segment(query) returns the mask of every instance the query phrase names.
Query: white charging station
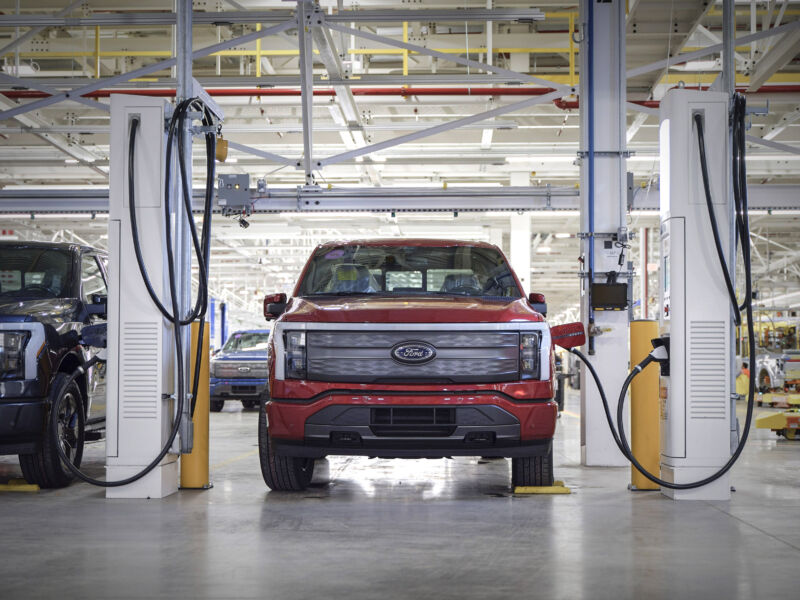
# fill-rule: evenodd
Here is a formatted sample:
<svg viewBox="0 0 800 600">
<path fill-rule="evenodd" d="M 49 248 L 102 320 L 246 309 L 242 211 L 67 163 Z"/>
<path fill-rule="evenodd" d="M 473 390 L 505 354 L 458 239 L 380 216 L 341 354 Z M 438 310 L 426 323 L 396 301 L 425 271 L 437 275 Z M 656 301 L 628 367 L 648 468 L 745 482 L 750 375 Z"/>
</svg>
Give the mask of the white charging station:
<svg viewBox="0 0 800 600">
<path fill-rule="evenodd" d="M 704 122 L 705 142 L 712 201 L 727 261 L 731 262 L 728 242 L 731 223 L 729 196 L 729 99 L 727 93 L 673 89 L 667 93 L 660 106 L 660 212 L 661 216 L 660 333 L 670 339 L 669 373 L 661 376 L 661 478 L 672 483 L 685 483 L 700 480 L 714 473 L 727 462 L 731 454 L 730 424 L 731 420 L 731 314 L 729 297 L 714 243 L 703 184 L 694 114 L 700 114 Z M 675 499 L 726 500 L 730 498 L 729 475 L 725 474 L 711 484 L 692 490 L 661 489 L 663 494 Z"/>
<path fill-rule="evenodd" d="M 174 344 L 171 326 L 163 317 L 147 293 L 138 268 L 131 233 L 128 186 L 128 143 L 131 118 L 138 117 L 140 121 L 135 158 L 136 213 L 139 232 L 152 242 L 141 244 L 141 251 L 154 290 L 165 306 L 169 306 L 169 290 L 163 250 L 166 244 L 164 211 L 165 117 L 169 105 L 165 99 L 128 95 L 111 95 L 111 138 L 109 238 L 110 276 L 108 302 L 108 395 L 106 451 L 108 480 L 119 480 L 138 473 L 157 456 L 168 439 L 174 416 Z M 161 498 L 178 490 L 178 456 L 169 452 L 154 470 L 135 483 L 106 489 L 106 498 Z"/>
</svg>

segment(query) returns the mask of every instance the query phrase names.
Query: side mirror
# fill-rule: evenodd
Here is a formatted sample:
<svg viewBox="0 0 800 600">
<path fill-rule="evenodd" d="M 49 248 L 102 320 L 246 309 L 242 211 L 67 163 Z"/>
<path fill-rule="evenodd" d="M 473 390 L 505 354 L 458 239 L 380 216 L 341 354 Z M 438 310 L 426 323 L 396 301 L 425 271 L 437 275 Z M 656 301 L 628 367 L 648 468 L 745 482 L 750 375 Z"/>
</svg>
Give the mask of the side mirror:
<svg viewBox="0 0 800 600">
<path fill-rule="evenodd" d="M 536 293 L 530 293 L 528 297 L 529 303 L 532 305 L 533 309 L 540 313 L 545 317 L 547 313 L 547 307 L 546 300 L 544 294 Z"/>
<path fill-rule="evenodd" d="M 107 296 L 100 294 L 93 294 L 91 297 L 91 304 L 86 304 L 86 312 L 90 315 L 97 315 L 105 319 L 107 315 Z"/>
<path fill-rule="evenodd" d="M 265 296 L 264 301 L 264 315 L 267 320 L 271 320 L 277 318 L 285 311 L 287 303 L 287 297 L 285 293 L 279 293 Z"/>
<path fill-rule="evenodd" d="M 581 322 L 576 322 L 554 326 L 550 328 L 551 337 L 554 344 L 560 347 L 567 349 L 581 346 L 585 344 L 586 339 L 584 327 Z"/>
</svg>

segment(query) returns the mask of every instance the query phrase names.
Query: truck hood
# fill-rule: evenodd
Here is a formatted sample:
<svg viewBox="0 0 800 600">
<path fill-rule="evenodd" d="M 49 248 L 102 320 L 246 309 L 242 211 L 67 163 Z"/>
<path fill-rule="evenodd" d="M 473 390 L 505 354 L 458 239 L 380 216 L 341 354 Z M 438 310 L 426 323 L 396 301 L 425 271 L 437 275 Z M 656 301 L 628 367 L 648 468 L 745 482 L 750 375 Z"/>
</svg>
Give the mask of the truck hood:
<svg viewBox="0 0 800 600">
<path fill-rule="evenodd" d="M 36 321 L 55 325 L 66 322 L 75 320 L 79 302 L 73 299 L 55 298 L 53 299 L 21 300 L 10 301 L 6 300 L 0 300 L 0 321 Z"/>
<path fill-rule="evenodd" d="M 280 320 L 292 322 L 383 323 L 493 323 L 523 321 L 544 321 L 542 315 L 534 310 L 525 298 L 511 299 L 491 299 L 471 297 L 421 297 L 417 296 L 399 297 L 338 297 L 293 298 Z"/>
</svg>

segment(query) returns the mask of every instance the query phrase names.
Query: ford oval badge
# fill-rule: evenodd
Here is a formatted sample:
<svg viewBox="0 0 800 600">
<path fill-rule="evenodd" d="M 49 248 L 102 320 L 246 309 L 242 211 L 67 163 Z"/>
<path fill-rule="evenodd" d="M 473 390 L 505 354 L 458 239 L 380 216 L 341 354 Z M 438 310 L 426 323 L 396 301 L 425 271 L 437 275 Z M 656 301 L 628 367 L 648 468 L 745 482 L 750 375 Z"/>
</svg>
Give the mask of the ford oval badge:
<svg viewBox="0 0 800 600">
<path fill-rule="evenodd" d="M 436 355 L 436 350 L 434 346 L 424 342 L 409 341 L 396 344 L 391 351 L 391 355 L 394 360 L 403 364 L 410 364 L 417 365 L 426 363 L 434 359 Z"/>
</svg>

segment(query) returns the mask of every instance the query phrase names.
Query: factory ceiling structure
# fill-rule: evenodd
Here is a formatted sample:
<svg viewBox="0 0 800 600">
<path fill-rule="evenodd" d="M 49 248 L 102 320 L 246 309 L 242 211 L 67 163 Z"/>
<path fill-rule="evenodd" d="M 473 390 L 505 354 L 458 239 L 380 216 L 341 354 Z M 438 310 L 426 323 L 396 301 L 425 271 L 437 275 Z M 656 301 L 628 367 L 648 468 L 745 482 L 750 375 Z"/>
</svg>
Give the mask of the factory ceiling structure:
<svg viewBox="0 0 800 600">
<path fill-rule="evenodd" d="M 796 595 L 800 353 L 800 0 L 303 0 L 0 0 L 0 509 L 3 597 L 292 598 L 347 596 L 355 598 L 745 598 Z"/>
<path fill-rule="evenodd" d="M 246 174 L 265 183 L 250 230 L 241 231 L 230 221 L 214 225 L 214 262 L 210 281 L 217 295 L 244 313 L 257 311 L 260 295 L 269 290 L 289 291 L 310 248 L 332 238 L 444 235 L 507 244 L 518 211 L 532 210 L 532 282 L 546 281 L 551 304 L 564 319 L 576 313 L 579 155 L 579 44 L 582 28 L 575 3 L 545 2 L 532 9 L 523 2 L 431 2 L 405 7 L 382 1 L 319 3 L 326 22 L 303 41 L 285 2 L 242 2 L 194 2 L 194 75 L 225 112 L 229 156 L 217 173 Z M 0 2 L 0 43 L 4 60 L 0 76 L 0 198 L 21 210 L 3 216 L 13 235 L 85 240 L 102 246 L 109 167 L 109 97 L 124 92 L 171 98 L 175 93 L 175 16 L 163 1 L 41 2 L 15 16 L 15 1 Z M 796 60 L 800 4 L 789 2 L 736 5 L 736 87 L 746 93 L 751 107 L 747 171 L 756 215 L 753 236 L 757 287 L 778 306 L 800 302 L 795 228 L 800 144 L 800 63 Z M 639 1 L 629 3 L 626 20 L 627 74 L 627 169 L 632 175 L 630 228 L 640 235 L 633 248 L 636 265 L 653 263 L 650 256 L 642 260 L 643 239 L 657 224 L 658 170 L 658 105 L 666 90 L 677 85 L 701 89 L 711 87 L 721 70 L 722 3 Z M 309 215 L 297 192 L 311 183 L 328 195 L 321 208 L 344 211 Z M 48 213 L 68 204 L 85 209 L 67 230 Z M 204 177 L 202 150 L 194 147 L 194 183 L 199 189 Z M 50 193 L 48 204 L 29 204 L 32 188 Z"/>
</svg>

